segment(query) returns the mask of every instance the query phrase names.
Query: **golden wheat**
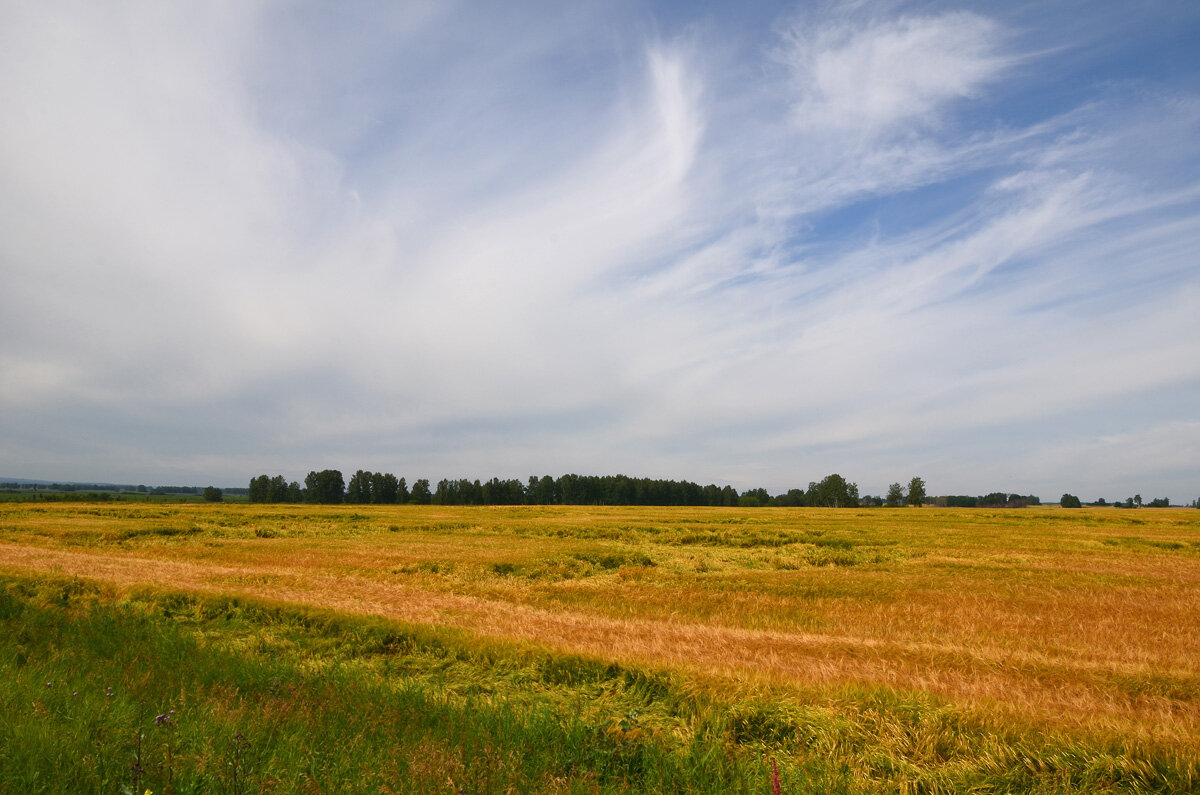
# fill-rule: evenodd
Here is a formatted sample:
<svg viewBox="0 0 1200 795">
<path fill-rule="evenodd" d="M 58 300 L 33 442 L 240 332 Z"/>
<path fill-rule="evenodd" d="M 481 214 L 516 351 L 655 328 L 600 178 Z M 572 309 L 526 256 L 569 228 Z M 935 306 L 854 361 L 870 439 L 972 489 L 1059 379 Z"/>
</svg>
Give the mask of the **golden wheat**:
<svg viewBox="0 0 1200 795">
<path fill-rule="evenodd" d="M 230 506 L 164 505 L 0 505 L 0 569 L 58 573 L 98 579 L 121 589 L 148 586 L 244 595 L 458 628 L 474 633 L 633 663 L 670 667 L 748 687 L 823 688 L 877 686 L 930 692 L 970 708 L 1000 711 L 1049 725 L 1097 729 L 1200 748 L 1200 512 L 1180 510 L 791 510 Z"/>
</svg>

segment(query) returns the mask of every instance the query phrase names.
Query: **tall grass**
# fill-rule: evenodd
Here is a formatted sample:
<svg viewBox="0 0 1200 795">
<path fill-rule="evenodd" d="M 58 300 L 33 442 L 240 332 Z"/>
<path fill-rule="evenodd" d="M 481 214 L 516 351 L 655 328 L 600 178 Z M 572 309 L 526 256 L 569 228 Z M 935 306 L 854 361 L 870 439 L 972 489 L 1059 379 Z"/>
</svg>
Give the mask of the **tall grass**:
<svg viewBox="0 0 1200 795">
<path fill-rule="evenodd" d="M 532 656 L 472 647 L 460 638 L 363 619 L 224 598 L 199 599 L 181 594 L 143 593 L 117 604 L 83 581 L 9 580 L 0 593 L 0 715 L 0 790 L 11 792 L 223 792 L 326 790 L 345 791 L 581 791 L 759 791 L 767 779 L 761 758 L 731 751 L 711 711 L 691 721 L 696 730 L 683 743 L 640 722 L 638 705 L 652 714 L 675 697 L 642 674 L 584 659 Z M 850 791 L 845 775 L 812 764 L 785 766 L 780 775 L 797 791 Z M 616 719 L 605 710 L 577 710 L 571 702 L 600 696 L 624 712 Z"/>
<path fill-rule="evenodd" d="M 0 610 L 0 792 L 51 791 L 464 791 L 772 791 L 777 771 L 781 791 L 1184 792 L 1196 789 L 1200 731 L 1200 512 L 1181 510 L 898 510 L 170 505 L 0 504 L 0 577 L 8 577 Z"/>
<path fill-rule="evenodd" d="M 1200 784 L 1195 760 L 1166 748 L 1116 740 L 1093 740 L 989 722 L 924 694 L 869 687 L 803 694 L 770 688 L 734 699 L 702 679 L 511 643 L 482 641 L 465 633 L 238 598 L 155 590 L 120 591 L 84 580 L 49 577 L 7 577 L 0 584 L 0 792 L 226 792 L 291 791 L 433 792 L 768 792 L 777 783 L 781 792 L 921 791 L 926 792 L 1184 792 Z"/>
</svg>

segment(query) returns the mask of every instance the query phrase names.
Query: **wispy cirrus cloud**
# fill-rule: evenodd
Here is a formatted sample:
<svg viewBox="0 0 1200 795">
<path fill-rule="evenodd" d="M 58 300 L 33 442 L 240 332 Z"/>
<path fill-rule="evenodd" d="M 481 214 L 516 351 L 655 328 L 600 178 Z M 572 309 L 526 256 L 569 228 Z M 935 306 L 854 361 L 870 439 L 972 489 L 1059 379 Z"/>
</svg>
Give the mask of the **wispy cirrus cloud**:
<svg viewBox="0 0 1200 795">
<path fill-rule="evenodd" d="M 1192 253 L 1200 235 L 1200 114 L 1197 95 L 1145 64 L 1167 29 L 1144 19 L 1122 65 L 1088 58 L 1099 34 L 1080 40 L 1033 9 L 996 12 L 919 3 L 778 7 L 773 23 L 749 28 L 742 17 L 688 20 L 650 4 L 582 4 L 550 13 L 521 4 L 495 10 L 436 3 L 331 14 L 315 4 L 95 9 L 67 3 L 5 8 L 0 26 L 0 209 L 0 333 L 1 470 L 14 475 L 238 483 L 261 470 L 300 475 L 314 466 L 367 467 L 427 477 L 610 470 L 784 489 L 839 469 L 871 492 L 920 470 L 936 492 L 1020 489 L 1111 489 L 1151 477 L 1167 491 L 1187 484 L 1198 386 L 1200 277 Z M 1171 427 L 1185 450 L 1152 467 L 1140 440 Z M 1077 451 L 1103 450 L 1111 465 L 1082 467 L 1047 452 L 1045 438 Z"/>
<path fill-rule="evenodd" d="M 997 80 L 1014 56 L 1001 54 L 1003 31 L 997 23 L 967 10 L 930 15 L 908 15 L 880 19 L 858 8 L 843 14 L 823 15 L 817 19 L 804 15 L 784 27 L 778 56 L 790 70 L 794 93 L 793 122 L 801 130 L 840 135 L 850 152 L 875 140 L 915 130 L 937 128 L 950 102 L 976 97 L 985 86 Z"/>
</svg>

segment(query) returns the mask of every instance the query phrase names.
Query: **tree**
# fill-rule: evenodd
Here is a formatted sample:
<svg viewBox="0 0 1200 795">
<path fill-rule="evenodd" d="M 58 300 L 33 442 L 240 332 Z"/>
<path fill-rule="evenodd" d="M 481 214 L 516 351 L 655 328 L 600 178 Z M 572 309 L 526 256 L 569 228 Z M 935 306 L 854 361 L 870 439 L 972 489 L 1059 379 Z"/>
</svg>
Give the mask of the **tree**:
<svg viewBox="0 0 1200 795">
<path fill-rule="evenodd" d="M 536 488 L 534 494 L 533 503 L 545 505 L 561 502 L 561 490 L 558 485 L 556 480 L 549 475 L 545 475 L 538 479 Z"/>
<path fill-rule="evenodd" d="M 341 471 L 328 469 L 320 472 L 310 471 L 305 480 L 306 498 L 309 503 L 324 504 L 339 504 L 343 502 L 344 496 L 344 480 Z"/>
<path fill-rule="evenodd" d="M 267 502 L 269 499 L 269 488 L 270 478 L 264 474 L 259 476 L 251 478 L 248 490 L 248 502 L 255 503 Z"/>
<path fill-rule="evenodd" d="M 371 492 L 372 502 L 379 504 L 396 504 L 399 500 L 400 482 L 393 473 L 376 473 L 372 478 Z"/>
<path fill-rule="evenodd" d="M 898 507 L 902 504 L 904 497 L 903 487 L 897 481 L 889 486 L 886 498 L 886 503 L 888 507 Z"/>
<path fill-rule="evenodd" d="M 783 507 L 802 507 L 806 505 L 806 496 L 804 491 L 798 488 L 794 488 L 789 490 L 784 494 L 776 496 L 775 501 L 776 505 Z M 715 490 L 715 486 L 711 487 Z"/>
<path fill-rule="evenodd" d="M 364 504 L 372 501 L 372 473 L 360 469 L 355 472 L 348 483 L 346 493 L 346 502 L 354 504 Z"/>
<path fill-rule="evenodd" d="M 925 483 L 922 478 L 915 476 L 911 479 L 908 489 L 908 505 L 920 507 L 925 503 L 926 495 Z"/>
<path fill-rule="evenodd" d="M 286 481 L 282 475 L 278 475 L 270 479 L 268 491 L 268 501 L 274 503 L 287 502 L 289 490 Z"/>
<path fill-rule="evenodd" d="M 1142 502 L 1143 502 L 1141 494 L 1136 494 L 1133 499 L 1137 507 L 1142 507 Z"/>
<path fill-rule="evenodd" d="M 835 473 L 826 477 L 819 483 L 810 483 L 806 499 L 808 505 L 826 507 L 857 507 L 859 502 L 857 485 L 846 481 L 841 475 Z"/>
<path fill-rule="evenodd" d="M 299 484 L 294 482 L 290 486 L 282 475 L 271 477 L 264 474 L 251 479 L 247 493 L 249 502 L 256 503 L 271 503 L 300 502 L 302 498 Z"/>
<path fill-rule="evenodd" d="M 519 480 L 512 479 L 504 480 L 494 477 L 482 485 L 481 494 L 481 503 L 488 505 L 516 505 L 523 504 L 526 499 L 525 489 Z"/>
<path fill-rule="evenodd" d="M 1078 497 L 1065 492 L 1060 499 L 1060 506 L 1066 508 L 1081 508 L 1081 502 Z"/>
<path fill-rule="evenodd" d="M 223 499 L 223 493 L 221 489 L 212 486 L 208 486 L 203 491 L 203 499 L 207 502 L 221 502 Z"/>
<path fill-rule="evenodd" d="M 431 503 L 432 496 L 428 479 L 419 479 L 413 484 L 410 502 L 421 505 L 427 505 Z"/>
<path fill-rule="evenodd" d="M 762 507 L 771 504 L 771 497 L 767 490 L 763 488 L 749 489 L 741 495 L 739 501 L 740 506 L 745 507 Z"/>
<path fill-rule="evenodd" d="M 431 497 L 432 504 L 442 505 L 454 505 L 461 504 L 462 500 L 458 485 L 458 481 L 452 481 L 443 477 L 438 483 L 434 492 Z"/>
</svg>

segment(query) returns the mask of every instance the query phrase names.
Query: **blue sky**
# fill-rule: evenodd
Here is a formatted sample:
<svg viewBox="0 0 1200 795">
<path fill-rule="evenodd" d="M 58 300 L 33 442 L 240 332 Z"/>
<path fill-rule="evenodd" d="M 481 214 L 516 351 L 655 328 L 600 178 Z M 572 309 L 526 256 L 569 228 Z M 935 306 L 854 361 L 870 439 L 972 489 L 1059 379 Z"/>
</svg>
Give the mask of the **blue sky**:
<svg viewBox="0 0 1200 795">
<path fill-rule="evenodd" d="M 427 478 L 618 472 L 784 490 L 838 471 L 872 494 L 921 474 L 934 494 L 1010 491 L 1102 497 L 1200 497 L 1200 4 L 1189 2 L 873 3 L 435 3 L 4 3 L 0 19 L 0 476 L 239 486 L 261 472 L 300 478 L 311 468 L 369 469 Z"/>
</svg>

